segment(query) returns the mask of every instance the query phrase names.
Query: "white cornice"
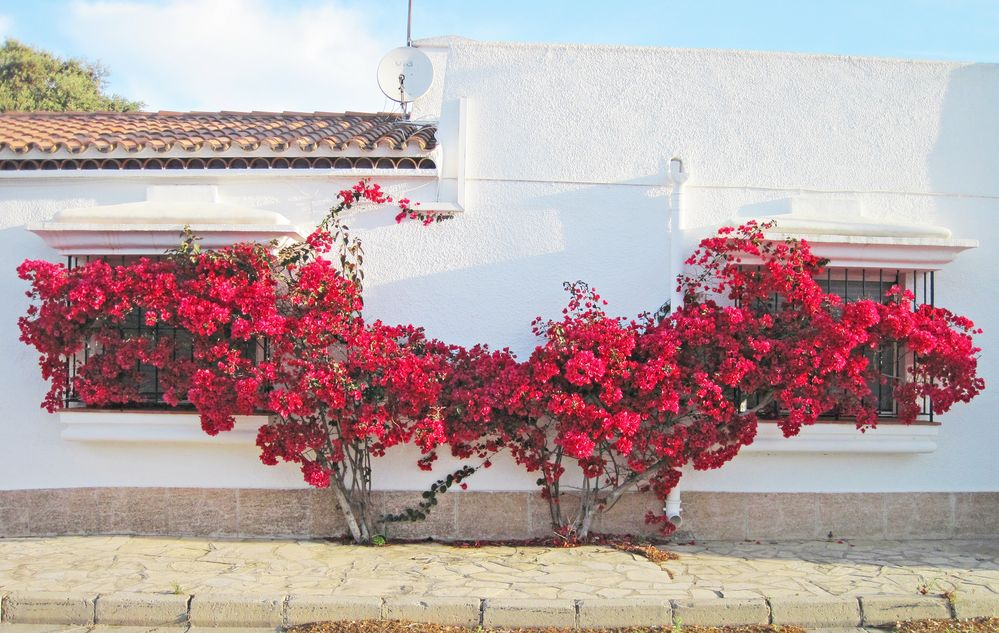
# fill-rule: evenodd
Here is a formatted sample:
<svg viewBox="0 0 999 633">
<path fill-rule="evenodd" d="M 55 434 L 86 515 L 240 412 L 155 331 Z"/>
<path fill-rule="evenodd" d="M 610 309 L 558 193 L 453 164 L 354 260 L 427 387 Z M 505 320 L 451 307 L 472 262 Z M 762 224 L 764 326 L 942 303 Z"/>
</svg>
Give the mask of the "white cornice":
<svg viewBox="0 0 999 633">
<path fill-rule="evenodd" d="M 180 245 L 185 224 L 66 224 L 51 221 L 27 226 L 29 230 L 43 238 L 46 244 L 62 255 L 159 255 Z M 200 239 L 198 243 L 205 249 L 219 249 L 236 243 L 249 242 L 266 243 L 276 239 L 282 241 L 304 239 L 304 235 L 299 228 L 292 225 L 206 224 L 189 224 L 191 231 Z"/>
<path fill-rule="evenodd" d="M 768 240 L 781 241 L 787 238 L 803 239 L 810 245 L 812 253 L 818 257 L 828 259 L 831 266 L 855 268 L 893 268 L 911 270 L 939 270 L 952 261 L 963 251 L 978 247 L 978 240 L 918 237 L 901 237 L 881 236 L 813 234 L 806 235 L 773 231 L 767 231 L 763 233 Z"/>
<path fill-rule="evenodd" d="M 910 270 L 938 270 L 950 262 L 961 252 L 978 246 L 978 240 L 955 239 L 948 227 L 910 222 L 897 222 L 868 216 L 861 200 L 829 198 L 818 196 L 795 196 L 744 207 L 741 215 L 726 222 L 726 226 L 738 226 L 753 220 L 762 226 L 771 225 L 764 232 L 765 238 L 772 241 L 799 239 L 808 242 L 814 255 L 830 260 L 830 266 L 852 268 L 892 268 Z M 751 258 L 745 258 L 746 263 L 754 263 Z"/>
</svg>

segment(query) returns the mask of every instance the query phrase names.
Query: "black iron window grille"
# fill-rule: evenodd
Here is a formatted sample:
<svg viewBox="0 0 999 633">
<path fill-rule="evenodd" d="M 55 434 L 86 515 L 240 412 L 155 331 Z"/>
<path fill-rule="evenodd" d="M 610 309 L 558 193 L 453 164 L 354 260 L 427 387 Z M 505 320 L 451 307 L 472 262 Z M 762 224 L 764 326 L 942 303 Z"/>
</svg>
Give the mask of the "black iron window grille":
<svg viewBox="0 0 999 633">
<path fill-rule="evenodd" d="M 123 338 L 144 337 L 151 336 L 158 340 L 165 338 L 173 339 L 172 357 L 174 361 L 194 358 L 194 349 L 191 334 L 182 328 L 162 325 L 158 320 L 154 326 L 147 325 L 144 310 L 133 310 L 117 328 Z M 179 409 L 193 409 L 191 403 L 183 399 L 177 406 L 169 405 L 164 399 L 165 388 L 161 381 L 160 371 L 157 367 L 136 361 L 136 369 L 140 376 L 139 397 L 134 402 L 102 407 L 136 410 Z M 81 350 L 67 359 L 67 382 L 64 401 L 65 408 L 79 408 L 85 406 L 75 389 L 75 378 L 80 370 L 94 354 L 100 353 L 100 345 L 93 341 L 87 341 Z M 95 259 L 101 259 L 115 265 L 124 265 L 138 259 L 138 256 L 69 256 L 67 266 L 71 270 Z M 242 351 L 245 356 L 259 362 L 267 358 L 269 352 L 267 339 L 247 341 Z"/>
<path fill-rule="evenodd" d="M 901 295 L 888 295 L 893 286 L 911 292 L 914 309 L 923 304 L 934 305 L 935 297 L 934 285 L 935 279 L 934 271 L 894 269 L 857 269 L 828 267 L 816 280 L 822 290 L 826 293 L 838 296 L 846 303 L 860 300 L 901 301 Z M 879 417 L 889 419 L 897 416 L 898 404 L 895 400 L 892 384 L 905 378 L 918 363 L 918 356 L 896 343 L 887 343 L 868 353 L 870 364 L 876 368 L 878 377 L 870 382 L 871 391 L 876 399 Z M 744 410 L 755 407 L 759 401 L 758 396 L 746 395 L 736 391 L 733 395 L 738 406 Z M 768 303 L 758 302 L 757 309 L 775 312 L 780 309 L 784 299 L 775 294 Z M 920 418 L 933 422 L 932 403 L 925 396 L 920 403 Z M 762 418 L 778 417 L 782 413 L 775 404 L 759 412 Z M 840 412 L 834 410 L 821 417 L 831 420 L 841 420 Z"/>
</svg>

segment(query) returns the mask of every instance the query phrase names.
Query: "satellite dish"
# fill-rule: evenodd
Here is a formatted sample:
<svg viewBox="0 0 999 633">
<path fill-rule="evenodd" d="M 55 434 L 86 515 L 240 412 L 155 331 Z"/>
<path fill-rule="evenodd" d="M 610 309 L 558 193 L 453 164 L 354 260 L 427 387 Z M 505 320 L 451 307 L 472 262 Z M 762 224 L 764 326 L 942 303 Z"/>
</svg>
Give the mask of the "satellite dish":
<svg viewBox="0 0 999 633">
<path fill-rule="evenodd" d="M 380 89 L 388 98 L 401 103 L 408 103 L 425 94 L 429 89 L 433 80 L 433 66 L 428 56 L 418 49 L 411 47 L 401 47 L 389 51 L 378 64 L 377 79 Z"/>
</svg>

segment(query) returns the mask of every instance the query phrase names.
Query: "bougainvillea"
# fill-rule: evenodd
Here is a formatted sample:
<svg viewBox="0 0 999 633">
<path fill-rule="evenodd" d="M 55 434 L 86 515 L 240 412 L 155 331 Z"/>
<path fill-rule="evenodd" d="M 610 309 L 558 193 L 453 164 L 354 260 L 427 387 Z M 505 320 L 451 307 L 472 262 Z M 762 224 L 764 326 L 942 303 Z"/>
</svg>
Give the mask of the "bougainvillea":
<svg viewBox="0 0 999 633">
<path fill-rule="evenodd" d="M 446 347 L 425 339 L 421 329 L 366 321 L 362 317 L 363 250 L 341 221 L 342 214 L 359 203 L 387 204 L 393 201 L 375 185 L 364 181 L 340 193 L 337 205 L 305 241 L 287 246 L 239 244 L 217 251 L 201 251 L 194 235 L 188 235 L 179 249 L 156 259 L 138 258 L 115 265 L 99 258 L 73 269 L 42 261 L 26 261 L 17 272 L 33 286 L 28 295 L 36 301 L 19 323 L 23 341 L 39 349 L 42 375 L 51 385 L 43 404 L 50 412 L 62 407 L 69 392 L 87 406 L 150 405 L 146 396 L 152 371 L 164 406 L 191 405 L 200 414 L 203 430 L 211 436 L 232 429 L 237 415 L 268 413 L 270 422 L 260 428 L 257 441 L 264 464 L 275 464 L 280 460 L 298 463 L 308 484 L 332 490 L 356 541 L 369 541 L 377 515 L 371 507 L 371 459 L 392 445 L 413 440 L 430 450 L 443 440 L 440 420 L 434 413 L 447 356 Z M 410 217 L 429 223 L 439 218 L 413 210 L 407 199 L 401 199 L 399 221 Z"/>
<path fill-rule="evenodd" d="M 815 279 L 825 263 L 812 255 L 805 241 L 765 241 L 761 226 L 749 224 L 705 240 L 687 263 L 693 272 L 677 280 L 685 303 L 659 319 L 648 314 L 634 321 L 608 316 L 601 296 L 581 282 L 566 285 L 571 297 L 561 320 L 535 320 L 534 329 L 544 342 L 521 364 L 504 351 L 464 356 L 464 375 L 481 376 L 449 392 L 453 450 L 459 456 L 508 448 L 518 463 L 540 476 L 538 482 L 549 505 L 554 529 L 566 538 L 586 538 L 598 513 L 612 508 L 624 491 L 648 490 L 663 500 L 678 483 L 684 465 L 700 470 L 720 467 L 755 439 L 759 415 L 774 417 L 788 438 L 828 413 L 854 418 L 860 431 L 876 425 L 880 406 L 874 394 L 879 383 L 894 394 L 897 421 L 913 423 L 926 400 L 937 414 L 974 397 L 985 385 L 977 375 L 977 352 L 970 335 L 978 332 L 971 321 L 930 305 L 913 306 L 912 294 L 894 287 L 886 297 L 869 297 L 848 303 L 823 291 Z M 882 375 L 873 359 L 893 349 L 906 371 L 896 376 Z M 668 533 L 674 528 L 661 513 L 645 517 Z M 566 481 L 569 462 L 582 476 Z"/>
<path fill-rule="evenodd" d="M 725 230 L 703 242 L 687 263 L 692 272 L 677 279 L 685 301 L 671 311 L 628 320 L 607 315 L 605 301 L 583 282 L 567 284 L 570 300 L 559 320 L 536 320 L 532 328 L 542 341 L 527 359 L 519 362 L 509 350 L 453 346 L 427 339 L 419 327 L 368 321 L 362 316 L 363 250 L 341 221 L 342 212 L 363 201 L 379 204 L 392 202 L 377 186 L 364 182 L 340 193 L 338 203 L 306 241 L 283 247 L 239 244 L 216 252 L 201 252 L 193 235 L 164 257 L 113 264 L 97 259 L 77 268 L 30 260 L 18 268 L 35 302 L 19 323 L 23 341 L 39 349 L 42 375 L 51 385 L 43 404 L 50 412 L 63 406 L 69 391 L 90 407 L 144 403 L 151 374 L 166 406 L 191 406 L 199 412 L 205 432 L 213 435 L 233 428 L 237 414 L 267 413 L 270 422 L 260 428 L 257 440 L 263 463 L 294 462 L 310 485 L 331 488 L 355 541 L 366 542 L 375 536 L 378 519 L 371 496 L 372 460 L 397 444 L 414 443 L 421 449 L 420 467 L 429 468 L 444 444 L 459 458 L 479 460 L 434 484 L 419 507 L 387 519 L 423 518 L 441 492 L 465 480 L 502 450 L 538 478 L 543 498 L 548 500 L 553 528 L 564 537 L 587 538 L 595 518 L 630 490 L 649 490 L 662 500 L 677 485 L 683 467 L 718 468 L 754 440 L 760 415 L 774 416 L 787 437 L 831 412 L 854 418 L 860 430 L 876 425 L 880 408 L 875 388 L 891 389 L 900 422 L 913 422 L 927 401 L 937 414 L 974 397 L 985 385 L 978 376 L 973 323 L 938 307 L 914 304 L 904 288 L 847 303 L 823 290 L 815 280 L 824 265 L 803 241 L 770 242 L 756 224 Z M 898 376 L 882 374 L 875 359 L 888 350 L 900 357 Z M 437 220 L 400 200 L 398 219 Z M 673 528 L 661 513 L 645 517 L 668 532 Z"/>
</svg>

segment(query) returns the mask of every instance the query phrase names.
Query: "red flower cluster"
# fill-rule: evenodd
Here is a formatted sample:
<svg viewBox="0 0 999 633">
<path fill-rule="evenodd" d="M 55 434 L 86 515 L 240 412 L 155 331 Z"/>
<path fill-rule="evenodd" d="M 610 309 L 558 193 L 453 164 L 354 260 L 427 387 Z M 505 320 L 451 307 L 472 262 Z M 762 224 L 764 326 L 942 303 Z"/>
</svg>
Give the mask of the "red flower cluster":
<svg viewBox="0 0 999 633">
<path fill-rule="evenodd" d="M 679 481 L 683 466 L 705 469 L 720 467 L 755 439 L 759 414 L 774 415 L 787 437 L 829 413 L 854 417 L 860 430 L 876 425 L 880 405 L 873 391 L 884 382 L 898 403 L 897 419 L 908 424 L 916 419 L 924 397 L 938 414 L 977 395 L 985 386 L 977 374 L 977 353 L 971 335 L 980 332 L 966 319 L 926 304 L 913 309 L 912 295 L 895 289 L 887 298 L 846 303 L 823 291 L 815 280 L 823 265 L 803 242 L 770 243 L 756 224 L 749 224 L 705 240 L 687 263 L 697 271 L 678 280 L 686 302 L 660 321 L 648 315 L 633 321 L 607 316 L 600 296 L 583 283 L 568 284 L 570 299 L 561 321 L 534 321 L 535 333 L 545 339 L 526 362 L 519 363 L 508 353 L 477 348 L 460 356 L 458 388 L 451 388 L 448 416 L 455 455 L 485 454 L 505 446 L 522 466 L 541 475 L 538 482 L 549 503 L 554 526 L 562 532 L 586 537 L 595 514 L 612 506 L 626 490 L 650 490 L 663 500 Z M 901 350 L 904 376 L 882 376 L 870 359 L 883 348 Z M 565 492 L 566 463 L 573 462 L 583 473 L 582 483 Z M 574 516 L 565 515 L 565 494 L 580 496 Z M 647 517 L 668 532 L 674 528 L 661 514 Z"/>
<path fill-rule="evenodd" d="M 523 363 L 506 350 L 452 346 L 428 339 L 419 327 L 369 322 L 362 317 L 362 250 L 339 221 L 339 214 L 362 200 L 380 204 L 392 201 L 377 186 L 364 182 L 342 192 L 337 205 L 306 242 L 281 249 L 242 244 L 214 252 L 200 252 L 192 238 L 160 260 L 141 259 L 115 267 L 99 259 L 74 269 L 41 261 L 25 261 L 18 270 L 35 302 L 19 322 L 23 341 L 39 350 L 41 371 L 51 387 L 42 405 L 51 411 L 61 407 L 68 387 L 88 406 L 106 406 L 140 402 L 152 368 L 169 406 L 187 404 L 199 411 L 204 430 L 211 435 L 231 429 L 238 414 L 267 413 L 271 421 L 260 428 L 257 440 L 263 463 L 297 462 L 310 486 L 332 488 L 356 541 L 366 541 L 376 534 L 377 516 L 370 500 L 372 460 L 396 444 L 415 443 L 424 453 L 419 465 L 428 469 L 443 445 L 459 458 L 485 460 L 503 449 L 538 479 L 556 530 L 586 537 L 594 517 L 630 489 L 650 490 L 663 499 L 678 482 L 681 467 L 718 468 L 754 439 L 760 412 L 773 410 L 788 437 L 829 411 L 856 417 L 858 428 L 875 425 L 879 409 L 871 386 L 890 381 L 903 423 L 914 421 L 926 397 L 938 413 L 971 399 L 985 386 L 977 374 L 974 324 L 939 307 L 912 307 L 911 295 L 899 290 L 889 298 L 846 303 L 823 292 L 814 279 L 822 265 L 803 242 L 769 243 L 755 224 L 727 230 L 705 241 L 688 262 L 697 272 L 678 280 L 686 301 L 661 320 L 647 315 L 631 321 L 606 315 L 603 298 L 581 282 L 566 285 L 571 297 L 561 319 L 532 324 L 542 342 Z M 870 358 L 888 344 L 919 356 L 902 377 L 880 376 Z M 70 379 L 66 361 L 86 347 L 88 355 Z M 581 484 L 568 491 L 564 479 L 574 471 L 582 472 Z M 578 512 L 566 515 L 566 494 L 579 496 Z M 672 528 L 661 515 L 651 517 L 667 531 Z M 465 469 L 455 483 L 476 469 Z"/>
</svg>

